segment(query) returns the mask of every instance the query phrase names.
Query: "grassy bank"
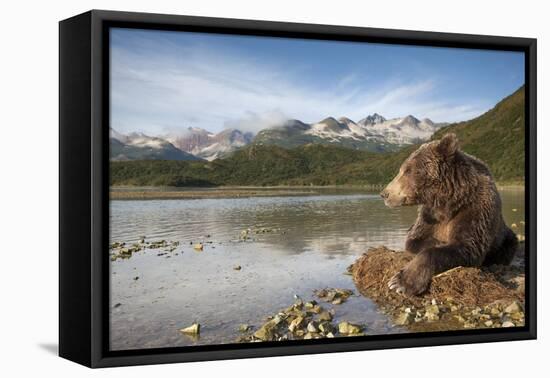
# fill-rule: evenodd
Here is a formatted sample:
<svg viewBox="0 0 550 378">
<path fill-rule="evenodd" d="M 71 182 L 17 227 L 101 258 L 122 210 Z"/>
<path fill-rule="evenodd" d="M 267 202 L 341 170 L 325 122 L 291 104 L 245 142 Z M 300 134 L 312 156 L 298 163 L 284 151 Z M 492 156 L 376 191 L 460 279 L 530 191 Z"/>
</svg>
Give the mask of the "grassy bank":
<svg viewBox="0 0 550 378">
<path fill-rule="evenodd" d="M 314 190 L 293 190 L 275 189 L 271 190 L 257 189 L 216 189 L 212 190 L 188 190 L 184 191 L 170 190 L 152 190 L 142 191 L 138 190 L 124 191 L 119 190 L 110 192 L 110 197 L 113 201 L 121 199 L 125 200 L 154 199 L 195 199 L 218 198 L 266 197 L 277 196 L 301 196 L 314 195 L 320 193 Z"/>
<path fill-rule="evenodd" d="M 288 196 L 306 196 L 328 194 L 378 193 L 385 185 L 331 185 L 329 186 L 268 186 L 264 187 L 244 186 L 237 186 L 233 187 L 229 186 L 210 188 L 191 188 L 184 190 L 180 190 L 168 187 L 162 188 L 148 188 L 144 189 L 128 187 L 114 187 L 110 192 L 110 199 L 115 200 L 180 199 L 232 198 L 261 197 Z M 497 183 L 499 190 L 524 190 L 524 185 L 519 182 L 517 183 Z"/>
</svg>

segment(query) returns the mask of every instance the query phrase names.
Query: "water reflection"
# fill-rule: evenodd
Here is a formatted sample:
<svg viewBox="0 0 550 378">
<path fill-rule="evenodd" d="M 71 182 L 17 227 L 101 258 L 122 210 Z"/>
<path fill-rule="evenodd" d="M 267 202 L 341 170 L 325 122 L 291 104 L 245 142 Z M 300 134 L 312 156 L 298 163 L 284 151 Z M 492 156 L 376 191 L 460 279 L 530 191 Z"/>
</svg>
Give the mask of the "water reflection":
<svg viewBox="0 0 550 378">
<path fill-rule="evenodd" d="M 286 197 L 180 200 L 111 201 L 111 241 L 135 242 L 145 235 L 150 240 L 166 239 L 181 242 L 180 246 L 170 257 L 157 255 L 153 249 L 138 253 L 130 259 L 111 262 L 111 349 L 127 349 L 235 342 L 240 324 L 258 325 L 263 317 L 289 305 L 295 293 L 304 298 L 311 298 L 313 290 L 325 287 L 354 288 L 350 277 L 344 274 L 346 267 L 371 246 L 385 245 L 391 248 L 402 248 L 407 231 L 416 217 L 416 207 L 387 209 L 376 193 L 346 193 L 337 195 L 333 192 L 303 197 Z M 386 317 L 378 312 L 373 303 L 364 297 L 354 297 L 338 309 L 335 318 L 367 324 L 370 334 L 396 332 Z M 524 191 L 502 191 L 503 211 L 507 224 L 516 223 L 515 232 L 524 233 Z M 201 322 L 201 337 L 193 339 L 180 334 L 177 330 L 196 322 Z M 255 229 L 267 228 L 275 231 L 251 235 L 254 241 L 238 241 L 241 231 L 248 228 Z M 196 253 L 191 243 L 204 242 L 204 252 Z M 232 270 L 235 265 L 243 266 L 240 271 Z"/>
<path fill-rule="evenodd" d="M 326 196 L 253 198 L 185 200 L 133 201 L 113 201 L 111 209 L 111 240 L 137 241 L 143 235 L 153 238 L 163 238 L 185 242 L 199 239 L 208 234 L 216 241 L 227 242 L 238 239 L 242 230 L 249 228 L 266 228 L 277 231 L 264 234 L 252 235 L 255 241 L 274 246 L 286 254 L 297 254 L 309 251 L 315 251 L 325 254 L 355 254 L 363 252 L 366 245 L 375 246 L 382 243 L 395 248 L 401 244 L 408 228 L 416 216 L 416 208 L 406 208 L 391 210 L 387 209 L 375 194 L 357 194 L 340 196 Z"/>
</svg>

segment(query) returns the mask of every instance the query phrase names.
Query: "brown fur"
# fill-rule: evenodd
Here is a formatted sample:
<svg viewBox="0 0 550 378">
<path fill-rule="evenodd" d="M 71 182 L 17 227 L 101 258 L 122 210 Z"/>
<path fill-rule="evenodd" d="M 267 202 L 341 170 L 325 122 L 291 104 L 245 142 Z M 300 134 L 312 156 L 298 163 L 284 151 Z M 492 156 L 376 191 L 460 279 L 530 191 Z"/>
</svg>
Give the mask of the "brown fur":
<svg viewBox="0 0 550 378">
<path fill-rule="evenodd" d="M 390 280 L 389 287 L 407 295 L 416 295 L 426 291 L 431 281 L 432 276 L 457 266 L 477 266 L 493 264 L 510 264 L 518 244 L 515 234 L 505 225 L 501 211 L 501 200 L 490 172 L 486 165 L 478 159 L 459 150 L 457 138 L 454 134 L 447 134 L 441 140 L 426 143 L 413 153 L 402 165 L 399 173 L 381 194 L 388 206 L 419 205 L 419 214 L 415 223 L 408 232 L 405 248 L 417 256 Z"/>
</svg>

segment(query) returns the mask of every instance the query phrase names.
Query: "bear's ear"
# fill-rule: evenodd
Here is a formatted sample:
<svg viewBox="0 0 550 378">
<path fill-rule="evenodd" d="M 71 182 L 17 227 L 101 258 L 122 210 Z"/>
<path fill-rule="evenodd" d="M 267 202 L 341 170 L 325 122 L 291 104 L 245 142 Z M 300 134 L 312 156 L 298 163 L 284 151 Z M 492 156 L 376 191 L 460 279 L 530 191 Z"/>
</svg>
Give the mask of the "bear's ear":
<svg viewBox="0 0 550 378">
<path fill-rule="evenodd" d="M 437 150 L 441 155 L 445 157 L 449 157 L 455 154 L 458 149 L 458 139 L 454 133 L 446 133 L 443 137 L 439 142 L 437 146 Z"/>
</svg>

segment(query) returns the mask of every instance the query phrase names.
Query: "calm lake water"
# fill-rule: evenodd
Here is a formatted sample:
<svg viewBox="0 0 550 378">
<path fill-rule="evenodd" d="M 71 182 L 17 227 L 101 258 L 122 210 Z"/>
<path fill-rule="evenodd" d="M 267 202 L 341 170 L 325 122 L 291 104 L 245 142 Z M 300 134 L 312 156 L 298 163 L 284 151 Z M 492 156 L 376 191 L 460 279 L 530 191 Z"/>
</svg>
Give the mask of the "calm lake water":
<svg viewBox="0 0 550 378">
<path fill-rule="evenodd" d="M 351 277 L 345 274 L 346 268 L 370 247 L 385 245 L 391 248 L 402 249 L 407 231 L 416 218 L 416 207 L 393 209 L 386 208 L 377 193 L 328 189 L 314 195 L 295 197 L 266 197 L 223 199 L 171 200 L 120 200 L 111 202 L 111 241 L 137 242 L 144 234 L 148 241 L 162 240 L 180 241 L 179 247 L 168 255 L 158 256 L 159 248 L 135 253 L 130 259 L 111 261 L 111 285 L 110 344 L 112 350 L 231 343 L 240 335 L 238 330 L 240 323 L 258 327 L 264 318 L 293 303 L 295 294 L 306 300 L 314 299 L 313 290 L 331 287 L 355 289 Z M 378 311 L 376 305 L 367 298 L 356 295 L 340 306 L 322 305 L 327 308 L 335 308 L 335 321 L 345 320 L 366 325 L 366 334 L 404 332 Z M 508 224 L 517 223 L 515 231 L 524 235 L 524 191 L 520 189 L 501 190 L 505 218 Z M 191 338 L 180 333 L 178 329 L 189 326 L 195 321 L 201 324 L 200 338 Z M 252 240 L 244 241 L 239 240 L 242 231 L 249 228 L 253 230 L 265 228 L 272 232 L 251 235 Z M 204 243 L 203 251 L 194 251 L 193 243 Z"/>
</svg>

